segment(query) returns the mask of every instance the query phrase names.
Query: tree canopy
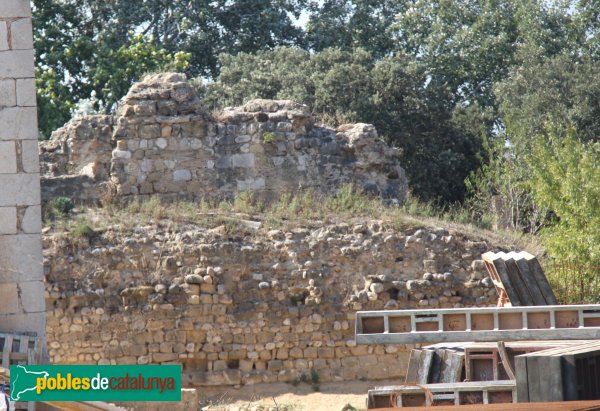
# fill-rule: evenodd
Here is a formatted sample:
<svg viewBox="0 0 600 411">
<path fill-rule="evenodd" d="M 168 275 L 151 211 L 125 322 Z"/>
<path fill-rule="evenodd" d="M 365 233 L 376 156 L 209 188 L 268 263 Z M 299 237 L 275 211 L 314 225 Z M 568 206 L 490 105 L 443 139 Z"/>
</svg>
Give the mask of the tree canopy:
<svg viewBox="0 0 600 411">
<path fill-rule="evenodd" d="M 537 210 L 541 199 L 527 182 L 533 172 L 531 150 L 536 150 L 533 136 L 547 136 L 548 124 L 552 124 L 556 140 L 572 128 L 581 141 L 596 141 L 600 133 L 600 86 L 597 66 L 600 46 L 599 3 L 594 0 L 561 1 L 525 0 L 237 0 L 217 1 L 195 0 L 149 0 L 133 3 L 127 0 L 33 0 L 41 133 L 45 137 L 83 107 L 110 113 L 131 84 L 145 73 L 168 69 L 179 70 L 199 79 L 207 103 L 215 110 L 254 98 L 290 98 L 308 105 L 321 121 L 334 124 L 351 121 L 372 122 L 388 142 L 402 149 L 404 164 L 414 196 L 444 204 L 469 201 L 478 203 L 480 214 L 489 208 L 492 195 L 501 195 L 518 203 L 516 220 Z M 539 225 L 516 223 L 516 227 Z"/>
</svg>

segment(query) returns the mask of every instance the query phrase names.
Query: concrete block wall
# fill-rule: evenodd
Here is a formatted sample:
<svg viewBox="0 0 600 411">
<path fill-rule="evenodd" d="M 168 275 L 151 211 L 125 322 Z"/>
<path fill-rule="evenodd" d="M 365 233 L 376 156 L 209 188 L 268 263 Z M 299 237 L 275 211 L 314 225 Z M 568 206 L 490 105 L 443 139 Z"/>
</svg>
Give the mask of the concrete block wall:
<svg viewBox="0 0 600 411">
<path fill-rule="evenodd" d="M 30 4 L 29 0 L 0 0 L 0 332 L 35 332 L 44 339 L 45 331 L 45 309 L 41 233 L 41 210 L 39 164 L 37 142 L 38 134 L 34 71 L 34 56 Z"/>
</svg>

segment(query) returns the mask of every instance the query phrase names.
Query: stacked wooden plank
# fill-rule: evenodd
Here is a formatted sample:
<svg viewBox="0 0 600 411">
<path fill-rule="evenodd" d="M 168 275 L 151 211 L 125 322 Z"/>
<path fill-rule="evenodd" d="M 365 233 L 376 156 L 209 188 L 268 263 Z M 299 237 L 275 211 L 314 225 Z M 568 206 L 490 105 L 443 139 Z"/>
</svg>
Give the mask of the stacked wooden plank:
<svg viewBox="0 0 600 411">
<path fill-rule="evenodd" d="M 510 411 L 596 411 L 600 409 L 600 400 L 591 400 L 589 401 L 576 401 L 533 403 L 514 403 L 510 405 Z M 482 411 L 482 405 L 457 405 L 443 406 L 436 407 L 435 411 Z M 485 406 L 485 411 L 507 411 L 507 404 L 489 404 Z M 409 411 L 431 411 L 430 407 L 411 407 Z M 381 408 L 380 411 L 393 411 L 399 409 L 396 407 L 392 408 Z"/>
<path fill-rule="evenodd" d="M 406 385 L 383 387 L 377 387 L 369 391 L 368 398 L 368 408 L 373 409 L 391 407 L 405 407 L 451 405 L 506 403 L 516 402 L 516 386 L 514 381 L 500 381 L 445 383 L 421 385 Z"/>
<path fill-rule="evenodd" d="M 426 310 L 408 310 L 357 312 L 356 342 L 360 344 L 407 344 L 438 343 L 432 346 L 412 350 L 405 385 L 378 387 L 369 391 L 368 408 L 433 406 L 522 402 L 600 400 L 600 305 L 559 306 L 539 263 L 530 253 L 508 253 L 485 253 L 483 258 L 500 298 L 499 307 Z"/>
<path fill-rule="evenodd" d="M 405 384 L 453 383 L 462 381 L 464 366 L 464 351 L 458 343 L 454 346 L 448 347 L 441 345 L 428 346 L 421 349 L 413 349 L 411 351 Z"/>
<path fill-rule="evenodd" d="M 505 306 L 557 305 L 558 303 L 549 283 L 536 257 L 526 252 L 495 253 L 489 252 L 482 255 L 486 268 L 499 295 L 498 306 Z"/>
<path fill-rule="evenodd" d="M 519 402 L 565 401 L 574 400 L 588 400 L 600 398 L 600 341 L 591 341 L 579 345 L 545 350 L 518 356 L 515 359 L 518 388 L 517 398 Z"/>
<path fill-rule="evenodd" d="M 562 348 L 571 347 L 583 344 L 586 340 L 553 340 L 548 341 L 534 341 L 502 342 L 463 343 L 463 347 L 465 355 L 465 377 L 467 381 L 482 381 L 515 379 L 516 374 L 515 369 L 515 357 L 519 355 L 545 350 L 552 348 Z"/>
<path fill-rule="evenodd" d="M 568 349 L 572 351 L 578 347 L 591 345 L 587 340 L 556 340 L 554 341 L 539 341 L 495 342 L 440 343 L 412 350 L 409 362 L 405 384 L 396 386 L 378 387 L 368 391 L 368 409 L 379 409 L 387 407 L 408 406 L 438 406 L 451 403 L 457 405 L 471 404 L 477 402 L 481 404 L 493 403 L 502 401 L 513 402 L 520 398 L 519 391 L 523 386 L 523 382 L 519 380 L 519 374 L 515 369 L 515 361 L 520 355 L 554 349 L 564 350 Z M 507 392 L 505 383 L 514 384 L 516 379 L 517 394 Z M 473 386 L 480 387 L 481 391 L 475 392 Z M 488 394 L 483 393 L 487 390 Z"/>
</svg>

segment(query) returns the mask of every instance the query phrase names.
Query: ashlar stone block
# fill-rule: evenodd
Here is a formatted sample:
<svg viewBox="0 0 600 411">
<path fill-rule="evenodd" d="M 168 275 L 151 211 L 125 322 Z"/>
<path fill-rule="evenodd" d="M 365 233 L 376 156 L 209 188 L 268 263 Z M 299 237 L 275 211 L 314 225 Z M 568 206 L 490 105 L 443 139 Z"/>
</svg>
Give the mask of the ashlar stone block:
<svg viewBox="0 0 600 411">
<path fill-rule="evenodd" d="M 0 109 L 0 123 L 3 127 L 0 127 L 0 140 L 35 140 L 38 138 L 37 119 L 37 111 L 35 107 L 10 107 L 8 108 Z M 3 53 L 0 53 L 0 66 L 2 66 Z M 0 78 L 2 75 L 0 72 Z"/>
<path fill-rule="evenodd" d="M 3 21 L 0 21 L 0 51 L 5 51 L 9 49 L 8 40 L 8 29 L 7 22 Z"/>
<path fill-rule="evenodd" d="M 20 312 L 19 300 L 18 296 L 19 296 L 17 285 L 16 283 L 10 283 L 6 284 L 2 284 L 0 288 L 0 301 L 3 301 L 0 305 L 0 315 L 15 314 Z M 0 316 L 0 323 L 2 321 Z"/>
<path fill-rule="evenodd" d="M 0 187 L 2 187 L 2 192 L 0 195 L 0 207 L 5 206 L 38 205 L 41 204 L 41 196 L 39 174 L 0 174 Z"/>
<path fill-rule="evenodd" d="M 41 217 L 41 205 L 34 205 L 26 208 L 21 223 L 21 230 L 23 233 L 30 234 L 41 233 L 42 228 Z"/>
<path fill-rule="evenodd" d="M 31 50 L 16 50 L 0 51 L 0 77 L 7 78 L 34 78 L 34 52 L 32 48 Z"/>
<path fill-rule="evenodd" d="M 11 48 L 14 50 L 26 50 L 33 49 L 32 24 L 30 18 L 23 18 L 11 22 Z"/>
<path fill-rule="evenodd" d="M 16 207 L 0 207 L 0 235 L 9 235 L 17 233 L 17 211 Z"/>
<path fill-rule="evenodd" d="M 39 337 L 45 328 L 45 313 L 41 312 L 39 313 L 20 313 L 4 316 L 0 315 L 0 332 L 15 332 L 15 330 L 22 332 L 36 332 Z"/>
<path fill-rule="evenodd" d="M 17 159 L 16 155 L 15 142 L 11 141 L 0 141 L 0 174 L 17 173 Z"/>
<path fill-rule="evenodd" d="M 19 282 L 18 287 L 20 290 L 21 300 L 21 304 L 25 313 L 37 313 L 46 311 L 45 303 L 45 299 L 39 297 L 44 295 L 45 290 L 43 281 L 40 280 L 36 281 Z"/>
<path fill-rule="evenodd" d="M 20 106 L 32 107 L 36 106 L 36 99 L 35 78 L 28 78 L 26 79 L 20 79 L 16 81 L 16 104 Z"/>
<path fill-rule="evenodd" d="M 0 107 L 12 107 L 17 104 L 16 91 L 15 80 L 11 79 L 4 79 L 0 81 Z M 1 29 L 1 22 L 0 24 L 0 31 Z"/>
<path fill-rule="evenodd" d="M 43 275 L 43 268 L 40 256 L 42 255 L 42 245 L 40 236 L 33 234 L 19 234 L 15 235 L 0 235 L 0 288 L 2 288 L 4 283 L 23 282 L 41 280 Z"/>
<path fill-rule="evenodd" d="M 29 0 L 2 0 L 0 3 L 0 16 L 5 17 L 11 18 L 20 17 L 31 17 L 31 13 L 30 4 Z"/>
<path fill-rule="evenodd" d="M 39 173 L 39 161 L 38 140 L 22 140 L 21 143 L 22 161 L 23 171 L 27 173 Z"/>
</svg>

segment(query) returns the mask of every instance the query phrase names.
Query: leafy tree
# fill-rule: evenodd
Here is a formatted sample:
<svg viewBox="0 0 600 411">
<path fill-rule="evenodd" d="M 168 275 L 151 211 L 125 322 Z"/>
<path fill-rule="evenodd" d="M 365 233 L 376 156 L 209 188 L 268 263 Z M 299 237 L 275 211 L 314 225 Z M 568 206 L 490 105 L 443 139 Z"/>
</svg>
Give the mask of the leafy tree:
<svg viewBox="0 0 600 411">
<path fill-rule="evenodd" d="M 600 67 L 587 57 L 575 58 L 569 54 L 562 54 L 555 57 L 546 59 L 540 63 L 532 66 L 525 66 L 514 69 L 511 77 L 497 86 L 503 116 L 514 144 L 519 140 L 525 144 L 530 136 L 542 133 L 548 123 L 561 124 L 565 128 L 572 127 L 578 130 L 578 135 L 584 140 L 591 140 L 600 138 Z"/>
<path fill-rule="evenodd" d="M 531 185 L 536 201 L 547 205 L 556 216 L 554 223 L 549 225 L 544 231 L 549 252 L 553 257 L 574 259 L 596 263 L 600 262 L 600 183 L 600 142 L 583 143 L 578 139 L 574 129 L 570 129 L 564 134 L 553 127 L 545 135 L 535 138 L 529 161 L 532 170 Z"/>
<path fill-rule="evenodd" d="M 321 2 L 312 4 L 309 10 L 310 16 L 306 30 L 306 35 L 309 48 L 316 51 L 322 51 L 328 48 L 338 48 L 349 51 L 361 48 L 369 51 L 375 59 L 390 55 L 396 48 L 396 42 L 390 30 L 393 25 L 396 15 L 405 8 L 405 2 L 389 0 L 326 0 Z"/>
<path fill-rule="evenodd" d="M 215 108 L 231 105 L 239 105 L 252 98 L 292 99 L 307 104 L 318 118 L 332 124 L 361 121 L 374 124 L 382 136 L 391 143 L 402 148 L 404 166 L 407 171 L 414 193 L 422 199 L 454 202 L 462 200 L 465 193 L 464 178 L 479 165 L 478 154 L 481 149 L 481 137 L 487 133 L 486 113 L 475 104 L 469 107 L 455 107 L 451 90 L 443 85 L 430 82 L 426 69 L 415 63 L 408 57 L 392 57 L 381 59 L 374 64 L 371 53 L 359 49 L 351 52 L 331 48 L 314 54 L 295 49 L 279 48 L 273 51 L 254 54 L 241 53 L 235 56 L 220 56 L 223 63 L 220 77 L 208 87 L 206 100 Z"/>
<path fill-rule="evenodd" d="M 398 14 L 395 30 L 400 42 L 400 49 L 413 56 L 425 66 L 434 80 L 447 85 L 454 94 L 456 101 L 478 102 L 483 108 L 494 104 L 492 85 L 494 81 L 503 78 L 514 61 L 517 38 L 516 6 L 513 1 L 499 0 L 471 0 L 465 1 L 429 0 L 413 0 L 403 13 Z"/>
<path fill-rule="evenodd" d="M 173 55 L 163 49 L 157 49 L 140 35 L 132 37 L 131 44 L 127 46 L 121 46 L 118 50 L 104 49 L 99 51 L 96 65 L 90 72 L 90 80 L 95 89 L 99 89 L 104 111 L 110 111 L 120 98 L 126 94 L 132 84 L 140 79 L 141 75 L 150 72 L 161 70 L 177 71 L 182 72 L 186 70 L 189 65 L 190 53 L 178 52 Z"/>
<path fill-rule="evenodd" d="M 218 54 L 224 52 L 253 51 L 291 44 L 303 44 L 304 33 L 292 20 L 298 17 L 307 0 L 264 0 L 215 2 L 203 0 L 149 0 L 133 4 L 130 0 L 33 0 L 34 35 L 37 61 L 38 94 L 42 135 L 47 137 L 51 131 L 68 120 L 70 112 L 79 100 L 95 95 L 103 109 L 109 110 L 127 89 L 127 84 L 148 70 L 170 67 L 185 68 L 188 73 L 214 77 L 219 70 Z"/>
</svg>

